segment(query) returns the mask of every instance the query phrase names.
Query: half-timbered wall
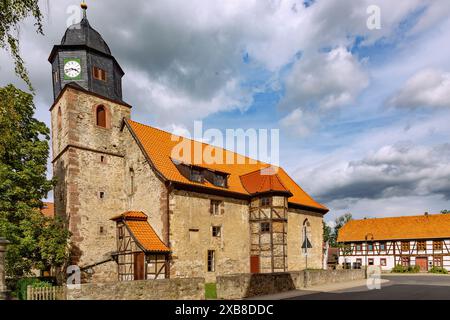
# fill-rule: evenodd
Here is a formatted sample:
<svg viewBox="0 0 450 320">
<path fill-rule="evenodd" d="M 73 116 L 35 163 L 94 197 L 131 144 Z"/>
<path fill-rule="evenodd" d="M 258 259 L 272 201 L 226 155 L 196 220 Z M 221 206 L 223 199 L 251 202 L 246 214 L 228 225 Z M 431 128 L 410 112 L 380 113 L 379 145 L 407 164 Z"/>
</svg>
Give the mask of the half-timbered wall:
<svg viewBox="0 0 450 320">
<path fill-rule="evenodd" d="M 251 257 L 259 257 L 259 272 L 263 273 L 278 272 L 283 272 L 287 271 L 287 198 L 280 196 L 268 197 L 270 201 L 268 205 L 261 205 L 261 198 L 256 198 L 251 201 L 250 213 L 251 247 Z"/>
<path fill-rule="evenodd" d="M 373 265 L 381 266 L 382 270 L 389 271 L 396 265 L 421 265 L 426 258 L 427 270 L 434 266 L 443 267 L 450 270 L 450 239 L 436 239 L 434 240 L 404 240 L 380 242 L 368 242 L 367 247 L 365 242 L 361 242 L 345 243 L 340 250 L 339 264 L 354 267 L 359 264 L 363 267 L 373 262 Z M 442 243 L 441 246 L 436 243 Z"/>
<path fill-rule="evenodd" d="M 117 222 L 117 257 L 118 279 L 120 281 L 126 281 L 150 279 L 164 279 L 167 275 L 166 269 L 167 261 L 166 256 L 161 254 L 144 253 L 140 247 L 137 244 L 126 226 L 123 222 Z"/>
</svg>

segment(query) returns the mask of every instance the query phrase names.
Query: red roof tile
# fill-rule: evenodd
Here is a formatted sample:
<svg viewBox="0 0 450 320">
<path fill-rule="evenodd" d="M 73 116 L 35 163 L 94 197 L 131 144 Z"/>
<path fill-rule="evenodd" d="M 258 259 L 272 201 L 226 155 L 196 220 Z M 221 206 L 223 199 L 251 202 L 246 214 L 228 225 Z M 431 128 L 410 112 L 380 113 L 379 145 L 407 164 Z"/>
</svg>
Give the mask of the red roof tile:
<svg viewBox="0 0 450 320">
<path fill-rule="evenodd" d="M 237 193 L 245 195 L 251 195 L 244 185 L 240 177 L 255 172 L 263 169 L 271 167 L 269 164 L 254 160 L 244 156 L 222 148 L 212 146 L 207 144 L 173 135 L 170 133 L 145 125 L 129 120 L 125 120 L 134 135 L 141 145 L 152 164 L 159 173 L 167 180 L 187 185 L 206 187 L 212 189 Z M 329 211 L 326 207 L 316 201 L 303 190 L 288 175 L 282 168 L 277 168 L 277 176 L 274 178 L 257 180 L 263 184 L 257 188 L 267 189 L 272 187 L 278 189 L 285 188 L 293 195 L 288 198 L 290 203 L 318 209 L 325 212 Z M 218 187 L 207 181 L 200 183 L 192 181 L 183 176 L 177 168 L 173 160 L 175 159 L 183 163 L 187 163 L 200 166 L 207 169 L 229 173 L 227 188 Z M 201 163 L 190 163 L 184 159 L 176 159 L 172 153 L 181 140 L 183 141 L 190 151 L 189 159 L 194 159 L 194 150 L 201 150 L 205 153 L 211 154 L 215 157 L 222 159 L 221 163 L 209 163 L 205 161 L 201 161 Z M 235 159 L 231 165 L 228 159 Z"/>
<path fill-rule="evenodd" d="M 415 239 L 450 238 L 450 214 L 438 214 L 434 215 L 406 216 L 358 220 L 352 220 L 345 224 L 339 231 L 337 242 L 365 241 L 366 235 L 373 236 L 373 240 L 392 240 Z"/>
<path fill-rule="evenodd" d="M 144 250 L 150 252 L 162 252 L 166 253 L 171 251 L 161 240 L 156 233 L 147 220 L 148 219 L 147 215 L 142 212 L 133 211 L 129 211 L 115 217 L 110 220 L 117 221 L 122 220 L 128 228 L 128 229 L 136 241 L 141 247 Z"/>
<path fill-rule="evenodd" d="M 44 201 L 43 206 L 40 211 L 45 217 L 54 218 L 55 214 L 54 203 L 50 202 L 45 202 Z"/>
</svg>

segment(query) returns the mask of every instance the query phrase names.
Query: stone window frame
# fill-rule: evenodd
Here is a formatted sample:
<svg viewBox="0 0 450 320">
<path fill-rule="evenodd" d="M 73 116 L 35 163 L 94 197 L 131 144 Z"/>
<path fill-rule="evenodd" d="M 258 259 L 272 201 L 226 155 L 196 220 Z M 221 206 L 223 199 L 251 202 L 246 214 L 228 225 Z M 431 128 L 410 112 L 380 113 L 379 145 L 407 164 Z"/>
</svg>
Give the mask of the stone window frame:
<svg viewBox="0 0 450 320">
<path fill-rule="evenodd" d="M 61 106 L 58 107 L 57 116 L 57 129 L 60 130 L 62 129 L 62 113 Z"/>
<path fill-rule="evenodd" d="M 130 195 L 134 195 L 135 193 L 135 171 L 133 167 L 130 167 L 129 170 L 130 179 L 129 181 Z"/>
<path fill-rule="evenodd" d="M 215 272 L 216 258 L 216 251 L 214 250 L 207 250 L 207 272 Z"/>
<path fill-rule="evenodd" d="M 211 231 L 212 237 L 216 238 L 220 238 L 222 235 L 222 226 L 220 225 L 213 225 L 211 229 Z"/>
<path fill-rule="evenodd" d="M 225 213 L 224 204 L 224 200 L 212 199 L 210 201 L 210 214 L 214 216 L 219 216 L 224 214 Z"/>
<path fill-rule="evenodd" d="M 111 129 L 111 114 L 109 106 L 103 103 L 98 103 L 100 104 L 95 104 L 92 108 L 93 121 L 94 125 L 96 128 L 107 129 Z M 98 125 L 97 114 L 97 112 L 100 107 L 103 107 L 105 111 L 105 126 L 102 126 Z"/>
</svg>

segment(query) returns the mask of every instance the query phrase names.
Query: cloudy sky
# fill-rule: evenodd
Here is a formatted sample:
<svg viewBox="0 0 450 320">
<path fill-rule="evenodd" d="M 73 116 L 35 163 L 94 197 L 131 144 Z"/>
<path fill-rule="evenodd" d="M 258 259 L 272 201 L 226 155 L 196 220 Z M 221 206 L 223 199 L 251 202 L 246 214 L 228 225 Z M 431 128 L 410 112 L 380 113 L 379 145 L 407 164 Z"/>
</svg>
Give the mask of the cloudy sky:
<svg viewBox="0 0 450 320">
<path fill-rule="evenodd" d="M 450 208 L 450 0 L 384 0 L 270 1 L 254 0 L 216 1 L 208 0 L 172 1 L 136 1 L 97 0 L 89 2 L 88 16 L 92 26 L 102 34 L 126 73 L 123 84 L 125 100 L 134 106 L 133 119 L 175 132 L 183 132 L 192 128 L 194 120 L 204 120 L 204 128 L 279 128 L 281 132 L 280 162 L 305 190 L 332 209 L 326 219 L 331 220 L 342 213 L 351 212 L 356 218 L 419 214 Z M 51 72 L 47 59 L 53 45 L 59 43 L 72 13 L 70 5 L 78 5 L 79 1 L 46 0 L 41 2 L 45 17 L 44 36 L 36 35 L 31 20 L 20 25 L 21 50 L 37 92 L 36 97 L 37 117 L 49 124 L 49 107 L 52 103 Z M 0 85 L 11 83 L 26 88 L 14 75 L 12 63 L 7 53 L 0 51 Z M 367 29 L 367 7 L 377 5 L 381 10 L 381 29 Z"/>
</svg>

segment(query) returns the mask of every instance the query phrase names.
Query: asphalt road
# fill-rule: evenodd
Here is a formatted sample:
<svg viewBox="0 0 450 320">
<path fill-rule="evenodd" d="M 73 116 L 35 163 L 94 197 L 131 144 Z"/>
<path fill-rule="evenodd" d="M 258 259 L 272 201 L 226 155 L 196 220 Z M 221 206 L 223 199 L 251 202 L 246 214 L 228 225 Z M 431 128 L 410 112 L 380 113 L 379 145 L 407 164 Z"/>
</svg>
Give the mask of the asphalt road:
<svg viewBox="0 0 450 320">
<path fill-rule="evenodd" d="M 419 275 L 405 276 L 386 275 L 381 278 L 389 280 L 389 282 L 382 284 L 381 289 L 377 290 L 368 290 L 365 286 L 331 292 L 323 292 L 311 293 L 303 292 L 298 296 L 285 300 L 450 300 L 450 276 Z"/>
</svg>

